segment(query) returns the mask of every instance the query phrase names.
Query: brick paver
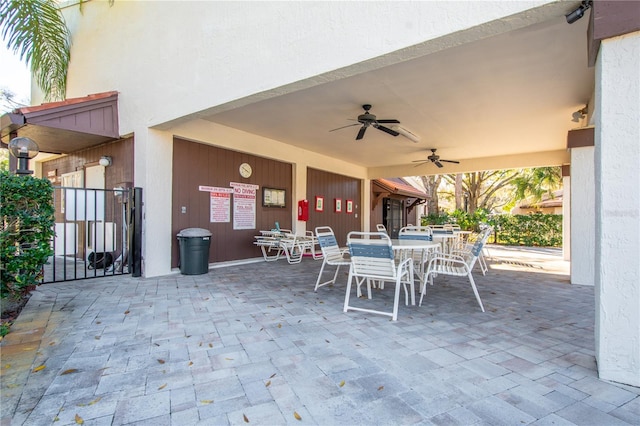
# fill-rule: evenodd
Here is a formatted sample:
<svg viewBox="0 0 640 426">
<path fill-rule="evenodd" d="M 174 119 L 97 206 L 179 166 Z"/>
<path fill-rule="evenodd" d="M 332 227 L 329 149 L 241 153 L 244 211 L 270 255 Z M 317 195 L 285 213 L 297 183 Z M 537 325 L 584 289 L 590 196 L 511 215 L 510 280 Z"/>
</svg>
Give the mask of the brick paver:
<svg viewBox="0 0 640 426">
<path fill-rule="evenodd" d="M 556 253 L 542 251 L 524 252 L 519 262 L 494 262 L 487 276 L 474 274 L 487 313 L 480 312 L 467 280 L 440 276 L 429 290 L 422 307 L 401 305 L 397 323 L 385 317 L 356 312 L 342 313 L 346 275 L 342 275 L 338 284 L 312 291 L 321 262 L 305 258 L 299 265 L 263 262 L 210 270 L 206 275 L 136 279 L 129 277 L 102 278 L 39 287 L 1 345 L 2 425 L 138 424 L 168 425 L 267 424 L 510 424 L 640 424 L 640 389 L 598 380 L 594 355 L 594 288 L 570 285 Z M 391 305 L 393 286 L 374 291 L 373 301 L 359 300 L 386 309 Z M 517 250 L 506 252 L 517 260 Z"/>
</svg>

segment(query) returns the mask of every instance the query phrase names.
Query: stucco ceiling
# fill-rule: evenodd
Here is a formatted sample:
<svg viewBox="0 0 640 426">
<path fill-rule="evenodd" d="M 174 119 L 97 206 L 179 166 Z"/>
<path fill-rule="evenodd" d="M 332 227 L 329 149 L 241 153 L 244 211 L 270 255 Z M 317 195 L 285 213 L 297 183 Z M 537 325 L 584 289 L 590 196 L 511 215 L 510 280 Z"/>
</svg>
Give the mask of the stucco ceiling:
<svg viewBox="0 0 640 426">
<path fill-rule="evenodd" d="M 201 118 L 367 167 L 380 169 L 379 175 L 385 174 L 382 168 L 393 166 L 395 176 L 439 173 L 433 163 L 415 167 L 414 160 L 425 159 L 430 148 L 437 148 L 442 158 L 460 160 L 460 166 L 447 164 L 441 171 L 466 171 L 470 169 L 491 168 L 491 159 L 508 156 L 513 158 L 534 157 L 536 153 L 565 151 L 567 131 L 585 124 L 571 121 L 572 113 L 588 104 L 593 92 L 594 69 L 587 66 L 587 17 L 571 25 L 567 24 L 562 14 L 555 13 L 552 17 L 528 26 L 459 44 L 416 56 L 416 49 L 397 52 L 380 61 L 384 66 L 354 66 L 347 70 L 337 70 L 331 77 L 300 84 L 301 89 L 291 88 L 244 101 L 242 105 L 204 114 Z M 361 104 L 373 104 L 371 112 L 379 118 L 396 118 L 402 126 L 421 138 L 416 144 L 402 135 L 395 137 L 369 127 L 363 140 L 355 141 L 359 125 L 335 131 L 330 130 L 353 123 L 362 110 Z M 555 163 L 562 160 L 541 160 Z M 482 27 L 475 32 L 482 35 Z"/>
</svg>

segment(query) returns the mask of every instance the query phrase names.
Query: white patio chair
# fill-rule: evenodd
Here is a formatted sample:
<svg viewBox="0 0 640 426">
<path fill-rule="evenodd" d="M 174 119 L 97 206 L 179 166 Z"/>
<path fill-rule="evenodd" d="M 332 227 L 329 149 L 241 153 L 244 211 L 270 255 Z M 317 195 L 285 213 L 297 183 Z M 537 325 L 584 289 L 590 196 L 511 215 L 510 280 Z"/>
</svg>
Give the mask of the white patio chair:
<svg viewBox="0 0 640 426">
<path fill-rule="evenodd" d="M 311 231 L 306 231 L 304 238 L 299 238 L 300 245 L 303 249 L 303 255 L 308 252 L 314 260 L 318 260 L 323 257 L 322 252 L 315 247 L 319 245 L 316 235 Z"/>
<path fill-rule="evenodd" d="M 411 259 L 407 259 L 396 265 L 394 258 L 394 254 L 390 238 L 383 232 L 350 232 L 347 237 L 347 243 L 351 256 L 351 264 L 345 297 L 344 312 L 352 310 L 390 316 L 393 321 L 397 320 L 400 289 L 403 285 L 405 293 L 405 304 L 409 304 L 408 284 L 413 295 L 414 290 L 413 269 Z M 366 281 L 367 285 L 368 299 L 371 299 L 371 282 L 391 282 L 395 283 L 393 308 L 391 312 L 364 308 L 350 304 L 351 288 L 354 278 L 360 295 L 359 287 Z"/>
<path fill-rule="evenodd" d="M 302 244 L 301 244 L 297 235 L 289 233 L 284 237 L 279 240 L 279 245 L 283 253 L 284 253 L 289 264 L 296 264 L 301 262 L 304 252 L 304 248 Z"/>
<path fill-rule="evenodd" d="M 484 308 L 477 289 L 472 273 L 473 268 L 482 250 L 483 244 L 480 239 L 473 246 L 470 251 L 463 256 L 439 253 L 434 254 L 429 261 L 426 272 L 423 277 L 421 288 L 421 294 L 419 306 L 421 306 L 423 298 L 426 293 L 427 281 L 433 286 L 433 278 L 438 275 L 461 276 L 467 276 L 471 285 L 473 291 L 482 311 L 485 312 Z"/>
<path fill-rule="evenodd" d="M 388 234 L 386 229 L 385 225 L 381 224 L 377 224 L 376 227 L 377 231 L 380 232 L 385 232 L 383 233 Z"/>
<path fill-rule="evenodd" d="M 479 241 L 483 244 L 482 249 L 479 254 L 477 263 L 480 267 L 482 274 L 485 276 L 488 270 L 488 266 L 484 254 L 486 250 L 486 243 L 492 231 L 493 227 L 489 227 L 484 229 L 478 233 L 469 237 L 469 242 L 465 243 L 463 247 L 459 249 L 452 252 L 452 254 L 464 257 L 471 251 L 475 243 Z"/>
<path fill-rule="evenodd" d="M 323 260 L 314 290 L 315 293 L 318 288 L 330 284 L 335 284 L 339 271 L 341 266 L 351 266 L 350 258 L 348 253 L 348 249 L 341 249 L 338 244 L 333 231 L 330 227 L 324 226 L 315 228 L 316 237 L 321 249 Z M 327 265 L 336 266 L 336 269 L 332 279 L 321 283 L 321 279 L 325 268 Z"/>
<path fill-rule="evenodd" d="M 409 250 L 402 252 L 403 258 L 411 258 L 413 262 L 414 273 L 420 282 L 426 269 L 426 264 L 430 257 L 430 254 L 436 250 Z M 398 239 L 415 240 L 433 241 L 432 231 L 430 227 L 426 226 L 406 226 L 401 228 L 399 232 Z"/>
</svg>

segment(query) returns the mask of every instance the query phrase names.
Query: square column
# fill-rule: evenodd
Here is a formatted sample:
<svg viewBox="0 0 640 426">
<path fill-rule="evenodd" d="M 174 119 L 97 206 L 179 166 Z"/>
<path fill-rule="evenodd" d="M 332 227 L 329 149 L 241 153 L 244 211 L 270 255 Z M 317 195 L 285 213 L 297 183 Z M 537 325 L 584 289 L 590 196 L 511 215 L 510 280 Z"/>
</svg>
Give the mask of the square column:
<svg viewBox="0 0 640 426">
<path fill-rule="evenodd" d="M 596 64 L 595 151 L 596 206 L 595 295 L 596 320 L 595 329 L 596 356 L 600 378 L 640 387 L 640 109 L 640 31 L 602 40 Z"/>
<path fill-rule="evenodd" d="M 594 146 L 589 146 L 571 148 L 570 220 L 571 260 L 570 268 L 571 284 L 594 286 L 595 242 L 595 193 L 594 170 Z"/>
</svg>

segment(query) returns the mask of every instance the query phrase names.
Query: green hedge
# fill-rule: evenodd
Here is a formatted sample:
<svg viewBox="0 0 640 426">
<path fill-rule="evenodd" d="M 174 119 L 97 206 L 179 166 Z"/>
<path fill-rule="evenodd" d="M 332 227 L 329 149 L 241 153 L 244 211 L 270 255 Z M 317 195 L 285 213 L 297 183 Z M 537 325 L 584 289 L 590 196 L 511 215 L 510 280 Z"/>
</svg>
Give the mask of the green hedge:
<svg viewBox="0 0 640 426">
<path fill-rule="evenodd" d="M 489 242 L 493 243 L 509 245 L 555 247 L 562 247 L 562 215 L 534 213 L 526 215 L 488 215 L 486 211 L 478 210 L 471 215 L 459 210 L 452 213 L 445 213 L 438 215 L 423 216 L 421 221 L 422 225 L 453 223 L 459 224 L 462 229 L 478 231 L 482 224 L 488 224 L 494 227 L 493 237 L 490 237 Z"/>
<path fill-rule="evenodd" d="M 551 214 L 532 213 L 527 215 L 506 215 L 494 216 L 488 221 L 495 228 L 494 236 L 498 244 L 529 246 L 558 247 L 562 247 L 562 229 L 563 215 Z"/>
<path fill-rule="evenodd" d="M 54 233 L 53 229 L 54 223 L 53 190 L 51 183 L 45 179 L 40 179 L 30 176 L 17 176 L 6 171 L 0 171 L 0 217 L 2 224 L 0 231 L 0 270 L 1 276 L 0 297 L 4 298 L 9 296 L 18 297 L 28 292 L 29 288 L 37 284 L 42 276 L 42 267 L 53 254 L 51 243 Z"/>
</svg>

